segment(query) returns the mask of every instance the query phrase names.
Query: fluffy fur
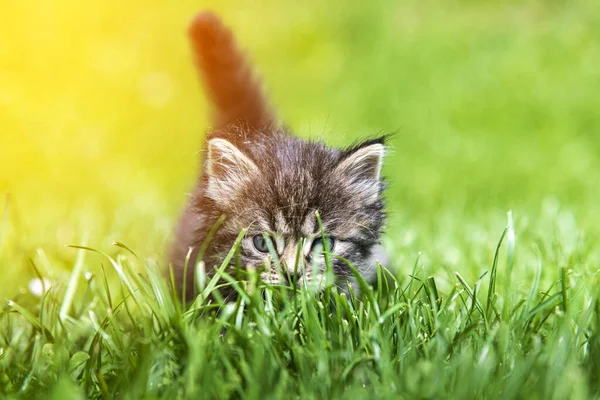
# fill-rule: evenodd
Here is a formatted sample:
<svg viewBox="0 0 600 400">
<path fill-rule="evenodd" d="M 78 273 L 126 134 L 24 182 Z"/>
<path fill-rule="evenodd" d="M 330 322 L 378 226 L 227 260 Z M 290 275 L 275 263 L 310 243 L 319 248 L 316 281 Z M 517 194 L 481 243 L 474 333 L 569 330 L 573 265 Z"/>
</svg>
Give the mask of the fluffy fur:
<svg viewBox="0 0 600 400">
<path fill-rule="evenodd" d="M 261 87 L 253 75 L 246 59 L 239 50 L 230 32 L 214 14 L 202 13 L 193 21 L 190 31 L 197 66 L 214 108 L 214 130 L 208 135 L 204 151 L 203 169 L 191 198 L 180 219 L 170 257 L 175 268 L 177 281 L 181 288 L 186 255 L 191 251 L 191 267 L 188 271 L 186 294 L 194 295 L 193 276 L 199 250 L 215 222 L 224 214 L 225 221 L 216 232 L 203 257 L 208 272 L 221 263 L 240 231 L 247 228 L 238 259 L 242 267 L 259 269 L 265 281 L 276 283 L 287 277 L 312 280 L 323 278 L 325 269 L 324 256 L 318 244 L 321 235 L 315 212 L 320 213 L 325 234 L 332 239 L 333 271 L 341 287 L 347 282 L 353 283 L 351 270 L 341 258 L 350 260 L 367 279 L 372 279 L 375 268 L 373 256 L 379 244 L 385 217 L 382 195 L 385 185 L 381 179 L 382 160 L 385 152 L 384 137 L 363 142 L 346 149 L 333 149 L 320 142 L 305 141 L 295 137 L 279 126 L 263 95 Z M 286 272 L 281 275 L 269 261 L 269 255 L 256 246 L 257 235 L 269 235 Z"/>
</svg>

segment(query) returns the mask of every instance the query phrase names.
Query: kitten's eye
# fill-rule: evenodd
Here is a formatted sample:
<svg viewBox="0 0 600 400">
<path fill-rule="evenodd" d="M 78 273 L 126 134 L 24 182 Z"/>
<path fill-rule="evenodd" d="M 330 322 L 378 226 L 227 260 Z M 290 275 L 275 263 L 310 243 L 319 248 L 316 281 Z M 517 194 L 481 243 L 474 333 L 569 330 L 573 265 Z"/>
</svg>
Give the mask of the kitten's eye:
<svg viewBox="0 0 600 400">
<path fill-rule="evenodd" d="M 318 254 L 322 253 L 327 249 L 329 249 L 329 251 L 333 251 L 334 246 L 335 242 L 333 238 L 329 236 L 325 236 L 324 241 L 322 237 L 315 238 L 312 244 L 311 249 L 311 253 L 315 253 Z"/>
<path fill-rule="evenodd" d="M 268 253 L 269 251 L 267 243 L 267 241 L 263 235 L 262 234 L 258 234 L 253 237 L 252 241 L 254 246 L 257 251 L 264 253 Z"/>
</svg>

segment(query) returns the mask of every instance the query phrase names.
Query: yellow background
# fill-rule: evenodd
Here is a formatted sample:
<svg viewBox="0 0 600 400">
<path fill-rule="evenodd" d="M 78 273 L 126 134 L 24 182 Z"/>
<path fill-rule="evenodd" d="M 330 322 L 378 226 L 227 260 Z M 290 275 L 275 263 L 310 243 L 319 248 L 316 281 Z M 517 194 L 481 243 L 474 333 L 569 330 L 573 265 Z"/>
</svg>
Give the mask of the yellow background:
<svg viewBox="0 0 600 400">
<path fill-rule="evenodd" d="M 400 263 L 412 264 L 417 251 L 428 253 L 433 270 L 442 264 L 461 269 L 460 257 L 446 262 L 447 254 L 469 252 L 457 241 L 475 232 L 485 232 L 485 254 L 495 246 L 495 234 L 503 228 L 505 211 L 512 208 L 525 221 L 534 221 L 537 215 L 551 225 L 545 210 L 562 208 L 592 236 L 596 231 L 597 199 L 600 194 L 600 141 L 600 9 L 595 1 L 554 2 L 550 1 L 318 1 L 95 1 L 3 1 L 1 6 L 0 43 L 0 190 L 3 194 L 0 231 L 0 263 L 3 275 L 0 290 L 15 290 L 33 274 L 30 259 L 42 272 L 61 281 L 75 262 L 76 252 L 64 245 L 85 244 L 111 253 L 113 239 L 125 243 L 140 254 L 160 260 L 178 212 L 197 173 L 198 150 L 208 123 L 206 103 L 194 70 L 186 34 L 187 25 L 196 13 L 209 8 L 220 14 L 252 58 L 281 117 L 302 136 L 323 138 L 336 146 L 370 134 L 396 132 L 384 170 L 391 182 L 389 196 L 391 222 L 387 237 Z M 101 260 L 92 257 L 86 268 L 97 268 Z M 478 270 L 464 272 L 478 277 Z"/>
</svg>

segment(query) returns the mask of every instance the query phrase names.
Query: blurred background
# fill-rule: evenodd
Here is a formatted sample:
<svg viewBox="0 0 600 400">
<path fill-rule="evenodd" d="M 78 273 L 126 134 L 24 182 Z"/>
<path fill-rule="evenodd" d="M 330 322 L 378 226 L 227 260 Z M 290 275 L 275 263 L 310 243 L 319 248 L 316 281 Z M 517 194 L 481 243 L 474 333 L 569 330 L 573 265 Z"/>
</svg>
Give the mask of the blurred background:
<svg viewBox="0 0 600 400">
<path fill-rule="evenodd" d="M 574 263 L 578 249 L 597 241 L 600 219 L 596 204 L 600 194 L 600 8 L 595 0 L 481 1 L 381 0 L 358 3 L 345 0 L 176 1 L 145 0 L 88 2 L 59 0 L 3 2 L 0 39 L 0 298 L 25 290 L 36 265 L 43 275 L 64 282 L 78 255 L 65 245 L 84 244 L 114 254 L 113 239 L 124 243 L 141 256 L 161 261 L 176 218 L 197 175 L 199 149 L 207 126 L 207 105 L 194 70 L 186 34 L 187 25 L 197 12 L 208 8 L 220 13 L 252 58 L 281 116 L 300 136 L 322 138 L 334 145 L 344 145 L 367 135 L 395 132 L 384 172 L 391 182 L 388 194 L 390 221 L 386 241 L 397 267 L 411 266 L 420 251 L 422 266 L 430 273 L 458 270 L 471 278 L 490 268 L 493 250 L 506 223 L 506 211 L 513 209 L 525 267 L 532 244 L 556 264 Z M 85 270 L 99 268 L 102 258 L 87 254 Z M 589 253 L 585 263 L 600 259 L 597 253 Z"/>
</svg>

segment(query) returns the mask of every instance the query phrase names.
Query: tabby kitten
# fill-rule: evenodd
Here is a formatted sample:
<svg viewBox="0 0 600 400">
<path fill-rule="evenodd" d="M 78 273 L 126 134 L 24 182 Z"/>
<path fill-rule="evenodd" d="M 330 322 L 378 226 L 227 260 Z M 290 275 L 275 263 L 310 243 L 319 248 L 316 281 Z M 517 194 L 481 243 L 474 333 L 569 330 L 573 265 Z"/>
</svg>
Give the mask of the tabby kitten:
<svg viewBox="0 0 600 400">
<path fill-rule="evenodd" d="M 175 268 L 177 282 L 182 290 L 185 259 L 191 250 L 190 264 L 185 280 L 188 299 L 194 295 L 194 268 L 199 250 L 216 221 L 223 215 L 225 220 L 216 231 L 203 255 L 207 273 L 222 262 L 241 230 L 248 229 L 241 243 L 238 261 L 245 268 L 255 267 L 265 282 L 282 283 L 290 279 L 295 283 L 319 280 L 325 276 L 324 248 L 329 248 L 336 282 L 342 289 L 355 282 L 351 270 L 342 258 L 351 262 L 367 280 L 373 279 L 375 271 L 375 259 L 385 218 L 382 195 L 385 186 L 381 178 L 382 159 L 385 152 L 384 137 L 366 141 L 346 149 L 333 149 L 320 142 L 305 141 L 295 137 L 278 124 L 268 105 L 245 57 L 238 48 L 232 34 L 214 14 L 202 13 L 195 18 L 189 30 L 197 65 L 214 109 L 214 130 L 208 134 L 204 150 L 203 170 L 179 223 L 169 259 Z M 270 262 L 268 240 L 277 253 L 282 271 Z M 320 214 L 325 235 L 323 241 L 315 211 Z"/>
</svg>

